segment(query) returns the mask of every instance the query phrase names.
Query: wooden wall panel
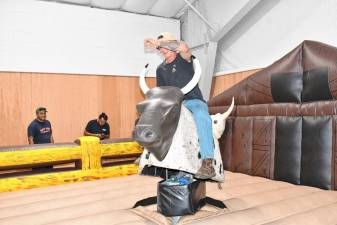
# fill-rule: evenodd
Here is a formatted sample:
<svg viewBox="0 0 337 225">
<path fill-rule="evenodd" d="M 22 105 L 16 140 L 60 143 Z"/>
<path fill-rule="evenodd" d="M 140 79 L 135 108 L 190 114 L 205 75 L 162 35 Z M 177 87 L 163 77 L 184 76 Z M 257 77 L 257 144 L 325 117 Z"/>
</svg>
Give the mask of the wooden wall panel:
<svg viewBox="0 0 337 225">
<path fill-rule="evenodd" d="M 52 124 L 54 136 L 56 142 L 65 142 L 72 141 L 82 135 L 85 126 L 88 121 L 97 117 L 100 112 L 105 111 L 109 116 L 109 123 L 111 127 L 111 137 L 115 138 L 130 137 L 134 122 L 137 116 L 135 108 L 136 103 L 143 99 L 143 95 L 139 89 L 137 77 L 102 76 L 88 75 L 52 74 L 0 72 L 0 146 L 27 144 L 27 126 L 35 117 L 35 108 L 39 106 L 45 106 L 48 110 L 48 118 Z M 148 78 L 149 86 L 155 86 L 155 78 Z"/>
<path fill-rule="evenodd" d="M 227 89 L 238 83 L 242 80 L 259 71 L 261 69 L 254 69 L 256 70 L 252 70 L 240 72 L 229 74 L 218 76 L 216 76 L 213 80 L 212 85 L 211 92 L 210 96 L 213 97 L 221 93 Z"/>
</svg>

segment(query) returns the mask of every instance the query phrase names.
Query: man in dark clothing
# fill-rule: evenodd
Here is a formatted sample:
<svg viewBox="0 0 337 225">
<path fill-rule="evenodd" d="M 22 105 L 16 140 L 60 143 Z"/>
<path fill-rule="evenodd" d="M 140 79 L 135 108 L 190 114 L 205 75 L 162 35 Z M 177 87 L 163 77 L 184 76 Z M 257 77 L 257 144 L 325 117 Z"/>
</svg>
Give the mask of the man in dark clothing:
<svg viewBox="0 0 337 225">
<path fill-rule="evenodd" d="M 47 109 L 43 107 L 40 107 L 36 109 L 36 119 L 33 120 L 28 127 L 28 140 L 29 144 L 37 144 L 54 143 L 52 132 L 51 124 L 46 118 Z"/>
<path fill-rule="evenodd" d="M 28 141 L 30 145 L 35 144 L 39 144 L 54 143 L 54 141 L 52 133 L 51 123 L 46 119 L 47 115 L 46 116 L 47 111 L 45 107 L 40 107 L 36 109 L 36 119 L 33 120 L 28 127 Z M 53 169 L 53 166 L 39 166 L 31 168 L 33 171 L 46 172 L 47 172 Z"/>
<path fill-rule="evenodd" d="M 194 75 L 193 58 L 191 52 L 186 43 L 179 41 L 170 33 L 164 32 L 159 35 L 157 39 L 145 39 L 144 43 L 145 47 L 154 47 L 158 49 L 160 53 L 164 58 L 164 61 L 158 67 L 156 72 L 157 82 L 157 86 L 172 86 L 182 88 L 190 82 Z M 197 128 L 200 146 L 200 152 L 202 160 L 202 165 L 195 175 L 198 179 L 209 179 L 215 176 L 215 171 L 213 165 L 214 152 L 212 130 L 212 122 L 209 114 L 207 105 L 197 84 L 191 91 L 185 94 L 183 103 L 185 107 L 191 111 Z"/>
<path fill-rule="evenodd" d="M 85 137 L 86 136 L 95 136 L 101 139 L 108 139 L 110 136 L 110 127 L 108 123 L 107 124 L 108 116 L 103 112 L 99 115 L 98 119 L 94 119 L 88 122 L 84 132 Z"/>
</svg>

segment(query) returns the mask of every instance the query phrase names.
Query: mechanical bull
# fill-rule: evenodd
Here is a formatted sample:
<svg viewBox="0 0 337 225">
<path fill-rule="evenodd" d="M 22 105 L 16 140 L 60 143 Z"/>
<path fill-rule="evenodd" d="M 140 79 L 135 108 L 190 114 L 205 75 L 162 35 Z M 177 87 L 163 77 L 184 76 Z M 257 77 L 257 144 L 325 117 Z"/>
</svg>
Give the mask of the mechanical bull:
<svg viewBox="0 0 337 225">
<path fill-rule="evenodd" d="M 164 168 L 172 170 L 183 171 L 194 175 L 200 167 L 202 162 L 200 155 L 200 149 L 198 141 L 197 129 L 191 112 L 182 104 L 184 95 L 193 89 L 199 81 L 201 73 L 200 65 L 198 60 L 194 58 L 193 63 L 195 72 L 193 78 L 185 87 L 181 89 L 174 87 L 157 87 L 149 89 L 145 81 L 145 76 L 148 71 L 147 64 L 140 75 L 140 86 L 145 95 L 145 100 L 137 105 L 137 110 L 140 115 L 140 117 L 134 131 L 134 139 L 145 148 L 140 160 L 140 173 L 143 173 L 144 168 Z M 214 152 L 214 156 L 213 165 L 217 175 L 211 179 L 215 181 L 223 182 L 224 178 L 223 166 L 218 141 L 222 134 L 225 128 L 225 121 L 232 111 L 234 104 L 234 98 L 231 105 L 225 113 L 211 116 L 213 124 Z"/>
</svg>

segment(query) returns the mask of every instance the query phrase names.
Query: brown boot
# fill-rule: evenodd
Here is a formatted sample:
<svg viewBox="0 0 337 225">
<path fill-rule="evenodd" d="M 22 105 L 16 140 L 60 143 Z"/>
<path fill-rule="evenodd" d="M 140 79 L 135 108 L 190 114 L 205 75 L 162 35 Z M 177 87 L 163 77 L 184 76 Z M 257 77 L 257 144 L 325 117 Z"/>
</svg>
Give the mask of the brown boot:
<svg viewBox="0 0 337 225">
<path fill-rule="evenodd" d="M 209 179 L 215 176 L 216 174 L 213 165 L 213 160 L 211 159 L 203 159 L 202 161 L 202 165 L 195 175 L 195 178 L 200 179 Z"/>
</svg>

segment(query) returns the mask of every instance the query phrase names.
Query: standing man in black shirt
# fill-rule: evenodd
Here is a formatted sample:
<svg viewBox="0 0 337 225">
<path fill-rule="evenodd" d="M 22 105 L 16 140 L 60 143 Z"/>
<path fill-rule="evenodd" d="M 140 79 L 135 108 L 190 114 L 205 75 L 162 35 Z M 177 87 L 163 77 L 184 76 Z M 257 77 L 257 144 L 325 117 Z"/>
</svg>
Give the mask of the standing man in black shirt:
<svg viewBox="0 0 337 225">
<path fill-rule="evenodd" d="M 51 123 L 46 119 L 47 115 L 46 116 L 47 111 L 45 107 L 40 107 L 36 109 L 36 119 L 33 120 L 28 127 L 28 140 L 29 144 L 37 144 L 54 143 L 54 141 L 52 133 Z"/>
<path fill-rule="evenodd" d="M 95 136 L 101 139 L 101 140 L 106 139 L 108 139 L 110 136 L 110 127 L 107 121 L 108 120 L 108 116 L 103 112 L 99 115 L 98 119 L 94 119 L 88 122 L 84 132 L 85 137 L 86 136 Z"/>
<path fill-rule="evenodd" d="M 192 54 L 186 43 L 180 41 L 179 43 L 176 38 L 169 32 L 163 32 L 158 36 L 157 40 L 153 39 L 145 39 L 144 42 L 145 48 L 150 47 L 154 47 L 158 49 L 160 53 L 164 58 L 164 60 L 156 69 L 157 86 L 172 86 L 182 88 L 192 80 L 194 73 Z M 198 85 L 196 85 L 191 91 L 184 95 L 183 105 L 191 111 L 196 125 L 199 139 L 200 148 L 200 152 L 202 160 L 202 165 L 195 175 L 198 179 L 209 179 L 215 176 L 215 171 L 213 165 L 214 151 L 212 129 L 212 122 L 208 111 L 208 107 L 203 97 Z"/>
</svg>

